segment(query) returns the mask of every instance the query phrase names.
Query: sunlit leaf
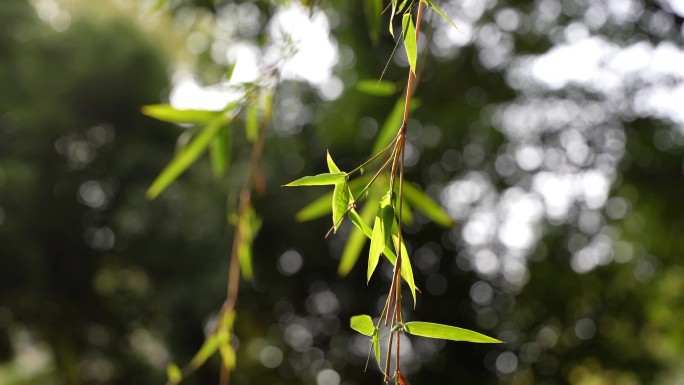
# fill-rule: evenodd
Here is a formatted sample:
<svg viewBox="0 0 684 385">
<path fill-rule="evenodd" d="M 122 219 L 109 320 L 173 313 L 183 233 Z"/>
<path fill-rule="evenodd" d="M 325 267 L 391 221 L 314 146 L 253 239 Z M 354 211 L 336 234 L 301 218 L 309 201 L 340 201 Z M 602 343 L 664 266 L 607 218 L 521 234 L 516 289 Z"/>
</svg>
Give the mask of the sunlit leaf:
<svg viewBox="0 0 684 385">
<path fill-rule="evenodd" d="M 356 89 L 361 92 L 372 95 L 377 96 L 390 96 L 396 92 L 396 85 L 393 83 L 388 81 L 366 80 L 359 80 L 356 84 Z"/>
<path fill-rule="evenodd" d="M 245 124 L 246 136 L 249 142 L 253 142 L 257 140 L 259 128 L 258 111 L 258 107 L 256 103 L 251 103 L 247 108 L 245 114 Z"/>
<path fill-rule="evenodd" d="M 351 193 L 348 185 L 346 179 L 341 183 L 336 184 L 334 189 L 332 202 L 333 224 L 335 234 L 339 227 L 349 207 L 351 200 Z"/>
<path fill-rule="evenodd" d="M 215 177 L 220 177 L 224 175 L 229 167 L 232 143 L 232 138 L 228 132 L 228 127 L 225 127 L 219 131 L 217 135 L 212 141 L 210 150 L 210 154 L 212 169 Z"/>
<path fill-rule="evenodd" d="M 460 31 L 460 30 L 452 20 L 440 9 L 430 0 L 421 0 L 429 6 L 442 17 L 447 21 L 455 28 Z"/>
<path fill-rule="evenodd" d="M 350 322 L 350 327 L 354 330 L 364 335 L 368 336 L 372 336 L 374 332 L 375 328 L 372 319 L 369 315 L 357 315 L 351 317 Z"/>
<path fill-rule="evenodd" d="M 408 333 L 417 336 L 439 339 L 443 339 L 455 341 L 461 341 L 479 343 L 502 343 L 502 341 L 487 336 L 470 330 L 441 324 L 417 321 L 412 321 L 404 324 L 404 330 Z"/>
<path fill-rule="evenodd" d="M 330 173 L 337 173 L 341 172 L 340 170 L 333 160 L 329 152 L 328 150 L 326 158 L 328 167 Z"/>
<path fill-rule="evenodd" d="M 168 104 L 156 104 L 154 105 L 147 105 L 142 107 L 141 112 L 145 115 L 166 122 L 182 124 L 206 124 L 213 121 L 223 113 L 220 111 L 200 110 L 192 109 L 177 109 Z"/>
<path fill-rule="evenodd" d="M 366 242 L 367 237 L 359 227 L 355 226 L 351 231 L 342 254 L 338 268 L 338 274 L 341 276 L 346 276 L 356 264 L 357 261 Z M 367 199 L 360 214 L 363 222 L 370 221 L 374 214 L 377 202 L 374 203 Z"/>
<path fill-rule="evenodd" d="M 208 358 L 210 358 L 229 337 L 226 333 L 214 333 L 209 335 L 199 350 L 192 359 L 189 365 L 193 370 L 199 368 L 205 363 Z"/>
<path fill-rule="evenodd" d="M 359 215 L 353 208 L 349 213 L 349 218 L 352 223 L 358 228 L 362 230 L 365 235 L 370 239 L 372 235 L 372 229 L 368 225 Z M 396 256 L 392 250 L 386 246 L 383 252 L 389 262 L 393 265 L 396 263 Z M 413 282 L 412 276 L 407 277 L 405 269 L 401 269 L 401 274 L 406 282 Z"/>
<path fill-rule="evenodd" d="M 446 227 L 450 227 L 454 225 L 453 219 L 444 211 L 440 205 L 417 187 L 410 183 L 404 183 L 403 190 L 404 198 L 413 205 L 415 209 L 426 215 L 430 219 L 436 223 Z"/>
<path fill-rule="evenodd" d="M 364 0 L 364 10 L 369 30 L 369 34 L 373 43 L 377 43 L 379 39 L 380 31 L 382 23 L 382 17 L 381 13 L 382 9 L 382 0 Z"/>
<path fill-rule="evenodd" d="M 296 213 L 295 217 L 297 221 L 308 221 L 322 217 L 331 213 L 331 203 L 333 192 L 329 192 L 321 196 L 313 201 Z M 348 185 L 352 192 L 352 197 L 355 197 L 363 188 L 372 176 L 368 175 L 356 178 L 350 181 Z"/>
<path fill-rule="evenodd" d="M 393 24 L 393 19 L 396 12 L 397 5 L 397 1 L 399 0 L 391 0 L 392 10 L 391 14 L 390 15 L 389 27 L 389 31 L 392 37 L 394 37 Z"/>
<path fill-rule="evenodd" d="M 342 182 L 347 178 L 347 174 L 343 172 L 339 172 L 337 173 L 328 173 L 320 174 L 312 176 L 306 176 L 284 185 L 285 187 L 308 186 L 333 185 Z"/>
<path fill-rule="evenodd" d="M 169 385 L 173 385 L 177 384 L 181 382 L 183 376 L 182 375 L 181 369 L 175 364 L 173 363 L 169 363 L 171 364 L 168 364 L 166 369 L 167 377 L 167 384 Z"/>
<path fill-rule="evenodd" d="M 235 368 L 236 364 L 236 354 L 233 347 L 231 346 L 229 340 L 228 342 L 220 346 L 219 349 L 223 364 L 227 369 L 231 370 Z"/>
<path fill-rule="evenodd" d="M 253 253 L 252 255 L 253 242 L 261 226 L 261 219 L 256 214 L 251 206 L 238 220 L 238 224 L 240 233 L 238 248 L 238 257 L 242 274 L 245 280 L 251 280 L 253 276 Z"/>
<path fill-rule="evenodd" d="M 380 256 L 389 242 L 391 231 L 392 221 L 394 217 L 394 213 L 391 201 L 391 191 L 380 200 L 379 206 L 377 211 L 371 236 L 371 240 L 369 252 L 369 258 L 367 274 L 367 280 L 368 282 L 377 266 Z"/>
<path fill-rule="evenodd" d="M 146 194 L 149 199 L 155 198 L 184 171 L 192 164 L 204 153 L 211 142 L 222 128 L 226 122 L 222 116 L 213 120 L 167 165 L 155 180 L 147 191 Z"/>
<path fill-rule="evenodd" d="M 416 294 L 417 289 L 415 283 L 411 262 L 403 239 L 402 238 L 401 247 L 401 252 L 402 262 L 400 267 L 402 276 L 409 286 L 411 292 L 415 307 L 417 299 Z M 393 227 L 393 233 L 392 237 L 395 250 L 399 250 L 398 243 L 399 239 L 397 233 Z"/>
<path fill-rule="evenodd" d="M 402 22 L 402 28 L 404 40 L 404 45 L 407 56 L 410 66 L 411 70 L 415 76 L 416 71 L 417 55 L 417 46 L 415 26 L 414 25 L 411 12 L 408 12 L 403 15 Z"/>
<path fill-rule="evenodd" d="M 379 343 L 380 342 L 379 333 L 379 329 L 375 328 L 372 336 L 372 340 L 374 355 L 377 363 L 379 367 L 380 367 L 382 371 L 381 364 L 380 357 L 381 351 Z"/>
<path fill-rule="evenodd" d="M 388 145 L 396 135 L 402 123 L 404 110 L 404 106 L 405 102 L 404 98 L 399 98 L 395 104 L 392 110 L 386 119 L 383 125 L 378 132 L 373 148 L 372 153 L 375 154 Z M 413 97 L 409 105 L 409 112 L 412 112 L 420 106 L 420 101 Z"/>
</svg>

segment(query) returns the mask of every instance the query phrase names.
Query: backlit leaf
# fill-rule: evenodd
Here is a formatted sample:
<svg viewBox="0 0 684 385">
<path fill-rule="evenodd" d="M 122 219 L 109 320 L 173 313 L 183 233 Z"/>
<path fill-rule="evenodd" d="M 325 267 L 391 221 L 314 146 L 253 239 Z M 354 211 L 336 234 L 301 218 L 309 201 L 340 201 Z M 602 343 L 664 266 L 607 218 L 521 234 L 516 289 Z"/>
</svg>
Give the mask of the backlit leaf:
<svg viewBox="0 0 684 385">
<path fill-rule="evenodd" d="M 341 183 L 336 184 L 334 189 L 332 203 L 332 214 L 334 230 L 335 234 L 343 219 L 346 214 L 350 204 L 351 200 L 351 194 L 346 179 Z"/>
<path fill-rule="evenodd" d="M 185 124 L 206 124 L 214 120 L 222 114 L 222 111 L 217 111 L 190 109 L 177 109 L 168 104 L 157 104 L 153 105 L 147 105 L 142 107 L 141 111 L 143 114 L 158 120 L 172 123 Z"/>
<path fill-rule="evenodd" d="M 186 146 L 174 158 L 162 171 L 149 188 L 146 193 L 147 197 L 151 199 L 155 198 L 183 172 L 192 164 L 204 153 L 211 142 L 222 128 L 226 122 L 222 116 L 213 120 Z"/>
<path fill-rule="evenodd" d="M 316 219 L 322 217 L 331 213 L 331 203 L 333 192 L 329 192 L 319 197 L 297 212 L 295 216 L 296 220 L 301 222 Z M 355 197 L 363 188 L 372 176 L 368 175 L 356 178 L 350 181 L 348 185 L 352 192 L 352 197 Z"/>
<path fill-rule="evenodd" d="M 402 276 L 409 286 L 411 292 L 415 307 L 417 299 L 416 294 L 417 289 L 415 283 L 411 262 L 403 239 L 402 238 L 401 247 L 401 254 L 402 262 L 400 267 Z M 394 247 L 395 245 L 395 250 L 398 250 L 398 242 L 399 240 L 396 231 L 395 231 L 392 236 Z"/>
<path fill-rule="evenodd" d="M 356 89 L 361 92 L 372 95 L 377 96 L 390 96 L 396 92 L 396 85 L 388 81 L 366 80 L 361 80 L 356 83 Z"/>
<path fill-rule="evenodd" d="M 167 384 L 170 385 L 174 385 L 179 383 L 182 379 L 182 374 L 181 370 L 176 364 L 172 363 L 169 363 L 166 370 L 167 376 Z"/>
<path fill-rule="evenodd" d="M 414 206 L 416 210 L 417 210 L 424 214 L 434 222 L 446 227 L 450 227 L 454 225 L 452 218 L 444 211 L 440 205 L 417 187 L 410 183 L 404 183 L 403 190 L 404 198 Z"/>
<path fill-rule="evenodd" d="M 220 130 L 215 138 L 211 142 L 210 154 L 212 169 L 215 177 L 218 178 L 224 175 L 228 168 L 230 161 L 230 156 L 232 141 L 231 142 L 232 136 L 227 132 L 229 127 L 225 127 Z"/>
<path fill-rule="evenodd" d="M 357 261 L 366 242 L 367 237 L 364 233 L 363 230 L 355 226 L 352 230 L 346 242 L 338 268 L 338 274 L 341 276 L 346 276 L 356 264 Z M 371 203 L 370 199 L 366 201 L 360 215 L 364 222 L 370 221 L 375 212 L 376 203 Z"/>
<path fill-rule="evenodd" d="M 452 20 L 440 9 L 430 0 L 421 0 L 429 6 L 442 17 L 447 21 L 455 28 L 460 32 L 460 30 Z"/>
<path fill-rule="evenodd" d="M 402 28 L 404 40 L 404 45 L 407 56 L 410 66 L 411 70 L 415 76 L 416 71 L 417 55 L 417 47 L 415 26 L 414 25 L 411 12 L 408 12 L 403 15 L 402 24 Z"/>
<path fill-rule="evenodd" d="M 328 173 L 320 174 L 312 176 L 306 176 L 294 181 L 284 185 L 285 187 L 308 186 L 333 185 L 342 182 L 347 178 L 347 174 L 343 172 L 336 173 Z"/>
<path fill-rule="evenodd" d="M 210 358 L 229 337 L 227 333 L 214 333 L 209 335 L 199 350 L 192 359 L 189 365 L 193 370 L 199 368 L 205 363 L 208 358 Z"/>
<path fill-rule="evenodd" d="M 404 330 L 408 333 L 413 335 L 431 338 L 480 343 L 502 343 L 502 341 L 487 336 L 470 330 L 441 324 L 417 321 L 412 321 L 404 324 Z"/>
<path fill-rule="evenodd" d="M 367 274 L 367 281 L 369 281 L 379 261 L 379 257 L 383 252 L 389 241 L 392 223 L 394 216 L 393 208 L 391 204 L 391 193 L 387 193 L 380 201 L 379 206 L 377 211 L 371 236 L 371 240 L 369 254 L 369 258 Z"/>
<path fill-rule="evenodd" d="M 228 340 L 228 342 L 220 346 L 219 350 L 222 360 L 223 364 L 227 369 L 231 370 L 235 368 L 236 364 L 236 354 L 233 348 Z"/>
<path fill-rule="evenodd" d="M 364 335 L 369 336 L 373 336 L 375 328 L 372 319 L 369 315 L 357 315 L 351 317 L 350 322 L 350 327 L 354 330 Z"/>
</svg>

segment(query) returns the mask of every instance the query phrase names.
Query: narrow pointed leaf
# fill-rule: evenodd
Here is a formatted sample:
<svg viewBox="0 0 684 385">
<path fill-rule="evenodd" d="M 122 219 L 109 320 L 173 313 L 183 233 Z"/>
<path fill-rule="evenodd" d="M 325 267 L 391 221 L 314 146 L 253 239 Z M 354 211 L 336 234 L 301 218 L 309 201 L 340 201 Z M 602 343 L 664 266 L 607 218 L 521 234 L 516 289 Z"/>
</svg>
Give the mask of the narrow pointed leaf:
<svg viewBox="0 0 684 385">
<path fill-rule="evenodd" d="M 417 336 L 439 339 L 443 339 L 455 341 L 461 341 L 479 343 L 502 343 L 502 341 L 487 336 L 470 330 L 441 324 L 417 321 L 412 321 L 404 324 L 404 330 L 408 333 Z"/>
<path fill-rule="evenodd" d="M 210 150 L 210 154 L 212 169 L 214 176 L 218 178 L 224 175 L 228 169 L 229 161 L 230 134 L 227 131 L 227 127 L 223 127 L 212 141 Z"/>
<path fill-rule="evenodd" d="M 389 115 L 385 120 L 384 124 L 378 132 L 373 148 L 372 153 L 375 154 L 389 144 L 395 136 L 399 129 L 402 123 L 405 102 L 404 98 L 398 98 L 398 99 Z M 420 101 L 416 98 L 412 98 L 411 102 L 409 105 L 409 112 L 412 112 L 420 106 Z"/>
<path fill-rule="evenodd" d="M 393 24 L 393 19 L 395 15 L 397 6 L 397 0 L 391 0 L 392 10 L 391 14 L 390 15 L 389 27 L 389 31 L 392 37 L 394 37 Z"/>
<path fill-rule="evenodd" d="M 373 228 L 371 235 L 371 240 L 369 254 L 369 258 L 367 274 L 367 281 L 369 281 L 378 264 L 379 258 L 388 244 L 390 236 L 393 217 L 393 208 L 391 204 L 391 193 L 387 193 L 380 201 Z"/>
<path fill-rule="evenodd" d="M 349 213 L 349 218 L 352 223 L 358 228 L 362 230 L 366 237 L 371 238 L 372 234 L 372 229 L 368 225 L 353 208 Z M 396 263 L 396 256 L 392 250 L 386 246 L 383 252 L 389 262 L 393 265 Z M 412 271 L 410 276 L 407 276 L 408 272 L 401 268 L 401 274 L 404 279 L 407 283 L 414 282 L 412 275 Z M 415 291 L 418 291 L 417 287 Z"/>
<path fill-rule="evenodd" d="M 237 60 L 232 63 L 229 64 L 227 68 L 226 73 L 225 79 L 226 81 L 230 81 L 231 80 L 236 66 Z"/>
<path fill-rule="evenodd" d="M 415 27 L 413 21 L 411 12 L 408 12 L 403 15 L 402 24 L 402 28 L 404 40 L 404 45 L 407 56 L 411 70 L 416 75 L 417 51 L 417 45 Z"/>
<path fill-rule="evenodd" d="M 379 335 L 379 331 L 376 327 L 372 336 L 372 340 L 374 355 L 375 358 L 379 368 L 382 370 L 381 357 L 380 358 L 381 351 L 379 343 L 380 341 Z"/>
<path fill-rule="evenodd" d="M 219 350 L 222 360 L 224 367 L 230 370 L 234 369 L 236 365 L 236 354 L 233 348 L 230 344 L 229 340 L 228 342 L 220 346 Z"/>
<path fill-rule="evenodd" d="M 169 363 L 166 370 L 167 376 L 167 384 L 170 385 L 174 385 L 180 383 L 182 380 L 182 374 L 181 370 L 176 364 L 172 363 Z"/>
<path fill-rule="evenodd" d="M 369 315 L 357 315 L 351 317 L 350 322 L 350 327 L 354 330 L 364 335 L 369 336 L 373 336 L 375 328 L 372 319 Z"/>
<path fill-rule="evenodd" d="M 243 215 L 238 219 L 238 223 L 240 234 L 238 248 L 238 257 L 242 274 L 245 280 L 251 280 L 253 276 L 253 243 L 261 226 L 261 219 L 256 214 L 252 208 L 249 208 L 244 215 Z"/>
<path fill-rule="evenodd" d="M 194 370 L 202 366 L 206 361 L 209 358 L 215 353 L 224 342 L 224 340 L 229 336 L 225 333 L 214 333 L 207 337 L 207 338 L 199 350 L 195 355 L 188 366 Z"/>
<path fill-rule="evenodd" d="M 390 96 L 396 92 L 396 85 L 393 83 L 388 81 L 366 80 L 361 80 L 356 83 L 355 88 L 359 91 L 368 94 L 376 96 Z"/>
<path fill-rule="evenodd" d="M 402 260 L 401 267 L 401 272 L 402 276 L 407 283 L 411 291 L 412 296 L 415 308 L 417 299 L 416 294 L 417 289 L 415 283 L 411 262 L 405 244 L 402 238 L 401 247 L 401 256 Z M 396 250 L 398 250 L 398 237 L 396 233 L 392 235 L 393 242 Z"/>
<path fill-rule="evenodd" d="M 152 199 L 156 197 L 184 171 L 192 164 L 204 153 L 211 142 L 221 129 L 225 123 L 224 117 L 220 117 L 213 120 L 165 167 L 146 192 L 147 198 Z"/>
<path fill-rule="evenodd" d="M 252 103 L 246 108 L 245 123 L 246 136 L 249 142 L 255 142 L 258 136 L 259 126 L 258 113 L 258 109 L 256 103 Z"/>
<path fill-rule="evenodd" d="M 369 34 L 374 44 L 378 42 L 382 23 L 382 0 L 364 0 L 364 10 L 369 30 Z"/>
<path fill-rule="evenodd" d="M 346 214 L 350 204 L 351 200 L 351 194 L 346 179 L 341 183 L 336 184 L 334 189 L 332 203 L 332 217 L 333 221 L 334 231 L 336 233 L 343 219 Z"/>
<path fill-rule="evenodd" d="M 366 242 L 367 238 L 362 229 L 357 226 L 355 226 L 352 230 L 346 243 L 340 261 L 338 268 L 338 275 L 345 276 L 349 273 L 356 264 L 363 248 Z M 363 222 L 370 221 L 374 213 L 374 209 L 378 203 L 374 204 L 367 200 L 360 214 Z"/>
<path fill-rule="evenodd" d="M 340 170 L 333 160 L 329 152 L 328 150 L 326 158 L 328 167 L 330 173 L 337 173 L 341 172 Z"/>
<path fill-rule="evenodd" d="M 156 104 L 154 105 L 147 105 L 142 107 L 141 112 L 145 115 L 153 118 L 159 120 L 172 123 L 185 124 L 206 124 L 212 121 L 221 115 L 222 111 L 217 111 L 190 109 L 177 109 L 168 104 Z"/>
<path fill-rule="evenodd" d="M 336 173 L 328 173 L 320 174 L 312 176 L 306 176 L 294 181 L 284 185 L 285 187 L 308 186 L 333 185 L 343 182 L 347 178 L 347 174 L 343 172 Z"/>
<path fill-rule="evenodd" d="M 322 217 L 331 213 L 331 203 L 333 192 L 329 192 L 321 196 L 313 201 L 296 213 L 295 217 L 297 221 L 308 221 Z M 359 177 L 350 181 L 348 185 L 352 192 L 351 196 L 354 197 L 358 194 L 370 179 L 370 175 Z"/>
<path fill-rule="evenodd" d="M 454 22 L 440 9 L 430 0 L 421 0 L 429 6 L 442 17 L 447 21 L 455 28 L 460 32 L 460 30 Z"/>
<path fill-rule="evenodd" d="M 419 211 L 436 223 L 446 227 L 450 227 L 454 225 L 454 221 L 439 204 L 417 187 L 410 183 L 404 183 L 403 189 L 404 197 L 410 203 Z"/>
</svg>

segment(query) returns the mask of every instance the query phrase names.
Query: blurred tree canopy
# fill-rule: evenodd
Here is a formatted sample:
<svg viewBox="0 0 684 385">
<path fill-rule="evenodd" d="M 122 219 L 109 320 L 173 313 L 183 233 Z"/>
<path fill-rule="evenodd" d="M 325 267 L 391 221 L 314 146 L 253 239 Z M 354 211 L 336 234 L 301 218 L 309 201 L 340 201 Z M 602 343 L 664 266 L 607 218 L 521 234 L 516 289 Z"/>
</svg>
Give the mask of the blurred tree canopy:
<svg viewBox="0 0 684 385">
<path fill-rule="evenodd" d="M 172 155 L 182 128 L 156 122 L 139 114 L 142 105 L 168 101 L 180 107 L 201 107 L 223 97 L 233 82 L 254 80 L 259 65 L 282 64 L 283 78 L 262 161 L 266 190 L 254 203 L 264 222 L 254 247 L 255 280 L 242 286 L 236 329 L 239 362 L 233 383 L 378 384 L 379 372 L 363 373 L 368 341 L 348 329 L 349 316 L 380 307 L 392 270 L 382 265 L 381 278 L 365 284 L 365 269 L 357 267 L 344 279 L 335 274 L 350 226 L 346 222 L 336 236 L 324 240 L 327 220 L 295 223 L 294 213 L 324 192 L 284 190 L 278 187 L 298 177 L 325 171 L 327 148 L 346 170 L 369 156 L 377 133 L 400 96 L 374 97 L 354 88 L 360 79 L 378 79 L 395 44 L 384 26 L 374 42 L 364 1 L 316 1 L 312 12 L 296 1 L 121 1 L 98 5 L 76 0 L 0 1 L 0 384 L 160 384 L 168 361 L 187 362 L 196 351 L 223 300 L 232 229 L 226 225 L 226 197 L 237 195 L 238 185 L 215 182 L 206 159 L 191 168 L 154 202 L 145 200 L 145 190 Z M 419 104 L 408 127 L 407 178 L 441 201 L 457 224 L 448 230 L 417 214 L 406 236 L 422 295 L 409 318 L 425 318 L 485 332 L 507 342 L 501 346 L 474 346 L 412 338 L 404 347 L 405 372 L 413 384 L 682 384 L 684 380 L 684 299 L 683 232 L 684 61 L 681 1 L 537 0 L 437 1 L 459 27 L 460 32 L 427 11 L 425 33 L 419 41 Z M 406 55 L 398 49 L 383 77 L 402 89 L 408 66 Z M 229 182 L 243 177 L 248 144 L 238 137 Z M 219 360 L 214 360 L 186 380 L 189 385 L 215 381 Z M 300 50 L 285 62 L 278 47 L 290 40 Z M 226 86 L 225 73 L 234 66 L 234 79 Z"/>
</svg>

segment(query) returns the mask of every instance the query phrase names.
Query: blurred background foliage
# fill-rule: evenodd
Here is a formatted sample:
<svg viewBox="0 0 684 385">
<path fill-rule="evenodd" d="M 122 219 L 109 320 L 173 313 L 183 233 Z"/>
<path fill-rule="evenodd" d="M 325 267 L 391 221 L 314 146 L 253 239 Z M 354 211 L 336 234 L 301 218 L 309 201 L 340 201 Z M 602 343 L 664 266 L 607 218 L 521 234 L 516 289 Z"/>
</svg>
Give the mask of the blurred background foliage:
<svg viewBox="0 0 684 385">
<path fill-rule="evenodd" d="M 302 175 L 325 171 L 325 152 L 329 148 L 342 169 L 349 169 L 367 157 L 379 129 L 398 98 L 369 96 L 354 89 L 357 80 L 378 78 L 395 44 L 386 31 L 373 43 L 362 1 L 319 1 L 313 13 L 295 1 L 145 1 L 13 0 L 0 2 L 0 368 L 0 384 L 161 384 L 168 361 L 188 362 L 223 301 L 232 229 L 225 226 L 226 200 L 240 188 L 230 183 L 243 175 L 248 145 L 238 137 L 229 184 L 215 182 L 205 158 L 153 202 L 145 200 L 144 191 L 171 156 L 182 129 L 141 116 L 140 105 L 170 101 L 179 107 L 220 107 L 226 70 L 235 64 L 236 81 L 259 75 L 254 66 L 279 62 L 272 45 L 288 33 L 303 55 L 284 65 L 275 118 L 262 161 L 267 190 L 254 203 L 264 222 L 255 245 L 255 280 L 242 285 L 237 322 L 238 367 L 233 383 L 378 384 L 382 377 L 374 370 L 363 374 L 368 342 L 348 329 L 348 316 L 378 308 L 391 275 L 388 267 L 367 287 L 363 268 L 356 267 L 346 279 L 335 275 L 349 225 L 326 241 L 327 220 L 295 223 L 294 214 L 318 193 L 278 187 Z M 683 263 L 684 197 L 684 53 L 682 45 L 684 6 L 680 0 L 466 0 L 437 2 L 459 24 L 460 33 L 433 15 L 426 15 L 427 30 L 419 42 L 421 76 L 416 95 L 421 102 L 409 124 L 408 177 L 441 201 L 458 224 L 449 230 L 430 223 L 418 214 L 406 234 L 419 286 L 424 289 L 417 306 L 407 317 L 468 327 L 507 341 L 503 346 L 480 346 L 413 339 L 403 344 L 405 369 L 412 384 L 684 384 L 684 268 Z M 408 64 L 399 49 L 383 78 L 403 86 Z M 186 383 L 216 382 L 218 362 L 212 360 Z M 312 24 L 308 34 L 287 31 Z"/>
</svg>

